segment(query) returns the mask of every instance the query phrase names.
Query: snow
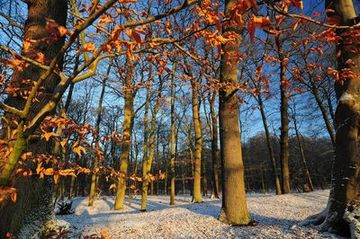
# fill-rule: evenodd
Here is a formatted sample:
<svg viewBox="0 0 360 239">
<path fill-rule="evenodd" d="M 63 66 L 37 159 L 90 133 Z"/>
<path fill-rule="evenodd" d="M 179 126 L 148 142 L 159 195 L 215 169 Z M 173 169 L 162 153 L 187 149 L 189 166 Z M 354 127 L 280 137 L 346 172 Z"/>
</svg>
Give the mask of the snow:
<svg viewBox="0 0 360 239">
<path fill-rule="evenodd" d="M 94 207 L 87 207 L 88 199 L 79 197 L 74 199 L 73 206 L 76 212 L 71 215 L 57 216 L 58 224 L 70 228 L 72 238 L 77 238 L 81 235 L 88 236 L 95 234 L 100 235 L 101 230 L 106 228 L 112 238 L 183 238 L 309 238 L 340 238 L 330 234 L 322 234 L 314 229 L 307 227 L 301 227 L 297 225 L 300 221 L 313 214 L 320 212 L 326 206 L 329 190 L 306 193 L 296 193 L 278 196 L 271 194 L 248 194 L 248 204 L 253 220 L 257 221 L 257 226 L 237 227 L 224 224 L 216 219 L 220 211 L 221 201 L 208 198 L 204 198 L 204 203 L 192 204 L 190 196 L 176 196 L 176 205 L 169 207 L 169 196 L 149 196 L 147 206 L 148 212 L 139 212 L 141 200 L 140 196 L 131 199 L 127 198 L 125 209 L 118 211 L 112 210 L 114 197 L 105 196 L 96 201 Z"/>
</svg>

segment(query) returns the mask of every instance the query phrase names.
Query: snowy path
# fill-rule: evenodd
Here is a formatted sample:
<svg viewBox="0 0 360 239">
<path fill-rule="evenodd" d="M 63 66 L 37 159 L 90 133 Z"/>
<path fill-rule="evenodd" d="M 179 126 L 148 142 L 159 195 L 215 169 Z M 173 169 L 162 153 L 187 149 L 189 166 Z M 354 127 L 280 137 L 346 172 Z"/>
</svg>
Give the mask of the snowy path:
<svg viewBox="0 0 360 239">
<path fill-rule="evenodd" d="M 78 238 L 80 233 L 84 235 L 99 234 L 102 228 L 107 227 L 112 238 L 165 238 L 243 238 L 338 238 L 333 235 L 327 234 L 321 234 L 310 228 L 299 227 L 294 225 L 308 216 L 320 211 L 325 207 L 329 191 L 316 191 L 311 193 L 282 195 L 278 196 L 267 194 L 248 194 L 248 203 L 253 219 L 258 222 L 258 226 L 248 227 L 234 227 L 220 223 L 216 218 L 219 212 L 221 204 L 220 200 L 205 199 L 205 203 L 192 204 L 189 197 L 177 197 L 177 205 L 169 207 L 168 202 L 168 196 L 150 196 L 148 203 L 148 213 L 139 212 L 140 202 L 140 196 L 126 203 L 126 208 L 121 211 L 110 210 L 113 204 L 113 197 L 103 197 L 95 203 L 93 208 L 87 207 L 88 198 L 78 198 L 74 199 L 75 215 L 57 216 L 57 219 L 63 223 L 65 221 L 73 226 L 75 231 L 74 238 Z"/>
</svg>

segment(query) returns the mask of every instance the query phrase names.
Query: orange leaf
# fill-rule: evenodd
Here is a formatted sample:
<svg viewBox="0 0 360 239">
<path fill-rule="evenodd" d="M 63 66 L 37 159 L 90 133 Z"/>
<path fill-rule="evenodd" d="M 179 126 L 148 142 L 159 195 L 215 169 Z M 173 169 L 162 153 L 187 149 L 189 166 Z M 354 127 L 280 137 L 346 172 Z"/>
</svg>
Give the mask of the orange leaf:
<svg viewBox="0 0 360 239">
<path fill-rule="evenodd" d="M 28 52 L 30 48 L 31 44 L 30 41 L 26 40 L 23 42 L 23 48 L 24 52 Z"/>
<path fill-rule="evenodd" d="M 54 174 L 54 169 L 52 168 L 48 168 L 44 170 L 44 175 L 49 176 Z"/>
<path fill-rule="evenodd" d="M 15 204 L 17 197 L 17 195 L 16 188 L 4 187 L 0 187 L 0 203 L 8 197 L 6 196 L 10 196 L 10 198 Z"/>
<path fill-rule="evenodd" d="M 91 52 L 95 50 L 96 48 L 95 44 L 91 42 L 87 42 L 89 43 L 86 43 L 82 49 L 82 51 L 84 51 Z"/>
<path fill-rule="evenodd" d="M 86 153 L 86 149 L 83 147 L 79 145 L 79 146 L 74 147 L 73 150 L 73 151 L 79 155 L 80 156 Z"/>
<path fill-rule="evenodd" d="M 303 9 L 303 1 L 301 0 L 291 0 L 292 4 L 301 9 Z"/>
<path fill-rule="evenodd" d="M 75 170 L 73 169 L 66 169 L 62 170 L 59 170 L 59 175 L 62 176 L 69 176 L 76 177 Z"/>
<path fill-rule="evenodd" d="M 263 17 L 253 16 L 248 22 L 247 27 L 250 35 L 251 41 L 253 41 L 255 36 L 255 32 L 256 28 L 262 28 L 269 27 L 271 24 L 270 18 L 268 17 Z"/>
<path fill-rule="evenodd" d="M 60 143 L 60 145 L 64 148 L 66 144 L 68 139 L 67 138 L 63 139 Z"/>
<path fill-rule="evenodd" d="M 14 191 L 11 193 L 10 192 L 10 197 L 13 202 L 15 203 L 17 200 L 17 194 L 16 190 Z"/>
<path fill-rule="evenodd" d="M 52 132 L 46 132 L 42 134 L 41 137 L 41 138 L 45 138 L 46 141 L 50 141 L 48 140 L 52 137 L 58 136 L 56 133 Z"/>
<path fill-rule="evenodd" d="M 41 162 L 37 165 L 36 172 L 37 174 L 41 174 L 40 173 L 44 168 L 42 166 L 42 162 Z"/>
<path fill-rule="evenodd" d="M 130 38 L 135 40 L 137 43 L 141 43 L 142 41 L 142 40 L 139 34 L 136 30 L 132 29 L 126 29 L 125 32 Z"/>
<path fill-rule="evenodd" d="M 109 190 L 111 191 L 115 191 L 117 186 L 116 185 L 115 183 L 114 183 L 110 185 Z"/>
<path fill-rule="evenodd" d="M 70 35 L 71 33 L 68 29 L 63 26 L 59 26 L 58 29 L 60 36 Z"/>
<path fill-rule="evenodd" d="M 109 230 L 106 228 L 102 228 L 101 231 L 101 239 L 111 239 L 111 237 L 109 233 Z"/>
<path fill-rule="evenodd" d="M 112 16 L 107 15 L 103 15 L 103 17 L 102 15 L 99 21 L 100 26 L 101 25 L 106 24 L 114 22 L 113 21 L 111 17 Z"/>
<path fill-rule="evenodd" d="M 57 184 L 58 183 L 59 175 L 60 174 L 54 174 L 53 179 L 54 177 L 54 183 Z"/>
</svg>

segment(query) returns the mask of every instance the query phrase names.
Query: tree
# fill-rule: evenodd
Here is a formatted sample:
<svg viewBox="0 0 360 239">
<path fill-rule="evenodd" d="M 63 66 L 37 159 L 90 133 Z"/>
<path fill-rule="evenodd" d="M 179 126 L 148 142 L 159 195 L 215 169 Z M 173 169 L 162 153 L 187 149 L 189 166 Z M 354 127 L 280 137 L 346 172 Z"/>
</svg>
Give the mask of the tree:
<svg viewBox="0 0 360 239">
<path fill-rule="evenodd" d="M 193 202 L 197 203 L 203 201 L 201 191 L 201 175 L 202 162 L 201 164 L 202 158 L 202 127 L 200 119 L 199 104 L 199 100 L 198 96 L 199 92 L 199 79 L 195 79 L 191 79 L 192 93 L 192 107 L 194 127 L 195 137 L 194 164 L 194 175 L 193 198 Z"/>
<path fill-rule="evenodd" d="M 300 152 L 301 159 L 304 169 L 304 173 L 307 179 L 307 184 L 309 188 L 310 192 L 314 190 L 314 188 L 307 161 L 304 150 L 303 143 L 303 139 L 301 136 L 298 124 L 297 118 L 297 114 L 295 101 L 293 101 L 292 116 L 292 120 L 293 118 L 295 132 L 299 150 Z"/>
<path fill-rule="evenodd" d="M 134 99 L 137 91 L 133 87 L 132 81 L 134 72 L 135 62 L 129 59 L 126 59 L 126 64 L 127 68 L 126 73 L 124 76 L 123 95 L 124 93 L 124 109 L 123 132 L 123 136 L 121 144 L 121 154 L 119 159 L 120 163 L 119 174 L 117 180 L 117 188 L 114 209 L 117 210 L 123 209 L 124 205 L 125 195 L 126 189 L 127 187 L 126 182 L 130 152 L 131 143 L 132 137 L 131 139 L 132 134 L 134 118 Z"/>
<path fill-rule="evenodd" d="M 172 67 L 173 67 L 172 71 L 170 87 L 171 101 L 170 99 L 171 114 L 170 145 L 170 198 L 170 205 L 175 205 L 175 194 L 176 190 L 175 177 L 175 170 L 176 148 L 176 135 L 175 126 L 176 128 L 175 121 L 175 105 L 176 89 L 175 81 L 176 63 L 173 63 Z"/>
<path fill-rule="evenodd" d="M 266 92 L 269 99 L 271 94 L 269 91 L 269 85 L 267 77 L 261 77 L 264 62 L 266 54 L 266 50 L 263 55 L 260 58 L 260 59 L 255 58 L 256 56 L 250 56 L 253 58 L 253 62 L 245 62 L 246 67 L 250 66 L 254 64 L 255 72 L 255 78 L 253 75 L 253 67 L 248 70 L 248 77 L 250 80 L 250 87 L 256 91 L 252 95 L 258 106 L 260 113 L 264 129 L 266 138 L 268 153 L 268 157 L 269 157 L 273 174 L 274 182 L 276 193 L 278 195 L 282 193 L 280 176 L 278 171 L 277 162 L 275 155 L 274 149 L 273 145 L 271 141 L 271 134 L 269 129 L 268 118 L 266 114 L 264 100 L 266 103 L 266 99 L 264 99 L 262 93 Z M 255 55 L 259 49 L 254 49 Z M 250 54 L 253 55 L 254 53 Z"/>
<path fill-rule="evenodd" d="M 229 22 L 223 24 L 223 36 L 229 39 L 222 47 L 223 55 L 221 56 L 220 75 L 220 84 L 227 86 L 220 88 L 219 95 L 219 117 L 220 143 L 222 174 L 222 190 L 223 194 L 222 203 L 222 207 L 219 218 L 223 222 L 235 225 L 244 225 L 249 224 L 251 220 L 248 210 L 246 200 L 244 177 L 244 167 L 242 159 L 242 153 L 239 128 L 239 100 L 237 95 L 238 75 L 239 51 L 241 40 L 242 27 L 240 26 L 239 21 L 236 17 L 244 15 L 248 8 L 244 9 L 241 5 L 241 1 L 231 0 L 225 0 L 225 17 L 229 19 Z"/>
<path fill-rule="evenodd" d="M 344 27 L 336 29 L 336 35 L 341 39 L 338 43 L 337 47 L 339 80 L 336 83 L 336 90 L 338 101 L 335 117 L 336 138 L 335 141 L 335 159 L 333 164 L 332 177 L 332 186 L 327 207 L 324 211 L 317 215 L 310 217 L 304 224 L 310 223 L 318 226 L 321 231 L 328 231 L 348 235 L 351 231 L 351 238 L 360 238 L 360 229 L 358 220 L 359 210 L 359 172 L 360 162 L 359 153 L 360 141 L 359 137 L 360 117 L 360 102 L 359 98 L 360 86 L 359 82 L 360 64 L 360 56 L 356 47 L 359 43 L 359 28 Z M 339 19 L 338 24 L 344 26 L 351 26 L 357 23 L 358 19 L 354 5 L 352 0 L 346 0 L 332 1 L 326 0 L 326 6 L 329 17 L 333 19 Z M 330 29 L 326 32 L 332 36 L 335 29 Z"/>
<path fill-rule="evenodd" d="M 16 183 L 18 190 L 18 199 L 16 204 L 8 202 L 1 205 L 0 234 L 4 235 L 8 231 L 21 238 L 27 238 L 39 233 L 45 223 L 51 219 L 52 211 L 52 186 L 53 182 L 49 177 L 41 180 L 35 179 L 26 180 L 22 179 L 18 179 Z M 31 0 L 27 0 L 28 16 L 25 26 L 22 54 L 30 58 L 34 59 L 34 53 L 41 54 L 47 59 L 54 59 L 64 44 L 64 37 L 57 35 L 57 39 L 46 43 L 42 42 L 45 38 L 50 36 L 47 26 L 47 19 L 50 19 L 60 26 L 65 26 L 67 17 L 67 2 L 58 0 L 43 0 L 37 1 Z M 45 89 L 41 91 L 43 96 L 38 97 L 38 103 L 32 103 L 28 109 L 28 113 L 22 117 L 10 113 L 6 113 L 3 125 L 4 132 L 3 139 L 11 140 L 14 133 L 16 134 L 11 155 L 0 170 L 0 186 L 8 186 L 12 184 L 9 181 L 10 176 L 13 175 L 14 168 L 22 152 L 27 149 L 33 153 L 46 153 L 52 146 L 40 139 L 39 132 L 29 132 L 34 139 L 30 141 L 25 141 L 30 135 L 24 136 L 24 129 L 26 124 L 43 108 L 49 94 L 51 95 L 54 91 L 55 87 L 60 80 L 56 74 L 52 74 L 45 79 L 41 85 Z M 24 79 L 31 79 L 32 83 L 36 82 L 45 72 L 32 64 L 23 69 L 19 69 L 13 73 L 11 83 L 13 87 L 19 87 L 19 91 L 9 95 L 5 102 L 8 106 L 21 111 L 28 101 L 23 98 L 28 90 L 32 90 L 29 85 L 24 84 Z M 59 62 L 58 67 L 62 69 L 62 62 Z M 13 120 L 18 122 L 17 126 L 13 124 Z"/>
<path fill-rule="evenodd" d="M 151 173 L 155 150 L 155 145 L 156 125 L 156 121 L 158 112 L 161 105 L 161 103 L 162 97 L 161 99 L 163 83 L 164 79 L 159 74 L 159 86 L 157 90 L 158 93 L 157 96 L 156 102 L 153 110 L 152 111 L 152 116 L 150 124 L 149 150 L 148 155 L 144 155 L 145 158 L 143 162 L 142 188 L 142 196 L 141 211 L 146 211 L 146 203 L 147 199 L 148 189 L 149 182 L 154 181 L 150 178 L 154 177 Z M 143 142 L 146 143 L 148 142 Z"/>
<path fill-rule="evenodd" d="M 211 126 L 212 124 L 211 131 L 212 134 L 211 139 L 212 158 L 213 168 L 213 174 L 212 178 L 213 180 L 213 194 L 215 198 L 219 198 L 219 158 L 220 154 L 218 144 L 218 117 L 215 111 L 215 103 L 217 96 L 217 92 L 215 91 L 209 95 L 210 110 L 211 120 Z"/>
<path fill-rule="evenodd" d="M 97 133 L 95 140 L 94 138 L 95 144 L 95 150 L 100 151 L 100 142 L 99 144 L 100 138 L 100 126 L 102 118 L 103 110 L 103 104 L 106 88 L 106 84 L 108 80 L 112 64 L 113 64 L 113 58 L 111 58 L 107 71 L 102 81 L 101 88 L 100 98 L 99 99 L 97 111 L 97 116 L 95 125 L 95 129 Z M 91 178 L 91 182 L 89 196 L 89 206 L 93 206 L 96 192 L 97 184 L 97 183 L 99 179 L 98 171 L 99 173 L 100 160 L 98 156 L 99 155 L 96 155 L 94 161 L 93 169 L 93 173 Z"/>
<path fill-rule="evenodd" d="M 288 105 L 288 97 L 287 88 L 288 80 L 286 77 L 286 57 L 283 50 L 282 41 L 280 35 L 276 35 L 275 38 L 276 49 L 280 63 L 280 71 L 279 75 L 280 79 L 280 97 L 281 101 L 280 106 L 281 121 L 281 125 L 280 130 L 281 130 L 280 139 L 280 159 L 282 166 L 282 193 L 286 194 L 290 192 L 290 186 L 289 163 L 289 135 L 288 137 L 289 132 L 289 128 Z"/>
</svg>

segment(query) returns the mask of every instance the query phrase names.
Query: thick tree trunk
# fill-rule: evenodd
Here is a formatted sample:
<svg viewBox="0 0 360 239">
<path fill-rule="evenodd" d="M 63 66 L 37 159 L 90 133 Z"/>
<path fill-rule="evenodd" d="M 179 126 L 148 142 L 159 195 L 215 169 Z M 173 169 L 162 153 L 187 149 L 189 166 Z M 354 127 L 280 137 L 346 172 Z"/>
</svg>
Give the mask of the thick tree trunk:
<svg viewBox="0 0 360 239">
<path fill-rule="evenodd" d="M 341 232 L 345 229 L 345 225 L 349 223 L 345 216 L 351 214 L 352 212 L 356 213 L 355 218 L 359 217 L 360 187 L 359 183 L 360 177 L 360 114 L 360 54 L 352 52 L 351 46 L 356 47 L 360 43 L 359 34 L 359 30 L 349 30 L 339 33 L 343 37 L 342 43 L 338 50 L 342 51 L 338 63 L 340 69 L 351 69 L 354 74 L 357 74 L 352 78 L 345 79 L 344 84 L 337 84 L 337 88 L 338 104 L 336 109 L 335 118 L 336 136 L 335 159 L 333 167 L 332 190 L 329 201 L 327 217 L 322 225 L 322 229 L 334 230 Z M 335 7 L 336 14 L 342 17 L 342 24 L 350 24 L 357 16 L 352 1 L 348 0 L 340 0 Z M 352 231 L 353 237 L 360 238 L 359 225 L 355 225 L 357 229 Z M 340 71 L 340 76 L 345 77 Z"/>
<path fill-rule="evenodd" d="M 344 83 L 336 82 L 336 89 L 338 103 L 335 115 L 336 141 L 335 146 L 335 159 L 332 172 L 332 187 L 327 207 L 323 212 L 317 215 L 310 217 L 307 222 L 319 225 L 320 230 L 333 232 L 355 238 L 360 238 L 360 227 L 358 218 L 360 217 L 360 174 L 360 102 L 360 54 L 352 49 L 357 48 L 360 42 L 359 35 L 359 29 L 347 29 L 336 32 L 342 39 L 337 49 L 340 56 L 338 60 L 340 79 L 344 80 Z M 352 0 L 344 0 L 334 1 L 326 0 L 327 7 L 335 11 L 329 15 L 336 15 L 342 19 L 341 25 L 354 25 L 357 21 L 357 16 Z M 354 75 L 349 77 L 348 70 L 350 69 Z"/>
<path fill-rule="evenodd" d="M 222 173 L 222 190 L 223 194 L 222 201 L 222 207 L 219 219 L 223 222 L 235 225 L 245 225 L 250 223 L 251 219 L 247 206 L 245 189 L 244 174 L 244 167 L 242 157 L 239 123 L 239 100 L 235 88 L 238 84 L 238 75 L 239 51 L 241 40 L 241 29 L 236 22 L 232 20 L 231 10 L 237 2 L 236 0 L 227 0 L 225 3 L 225 16 L 231 20 L 223 25 L 223 35 L 226 37 L 231 34 L 232 40 L 228 41 L 222 46 L 223 54 L 221 58 L 220 73 L 220 83 L 227 86 L 233 86 L 228 88 L 221 88 L 219 95 L 219 119 Z"/>
<path fill-rule="evenodd" d="M 53 218 L 52 187 L 53 183 L 51 178 L 39 179 L 34 176 L 33 178 L 17 179 L 14 186 L 18 189 L 18 199 L 16 203 L 6 202 L 0 205 L 0 238 L 7 232 L 11 232 L 18 238 L 29 238 L 40 234 L 45 223 Z M 41 41 L 50 34 L 46 29 L 46 18 L 52 19 L 62 26 L 66 26 L 67 10 L 67 2 L 60 0 L 26 0 L 28 7 L 28 17 L 25 24 L 24 43 L 33 40 L 37 41 L 31 43 L 30 47 L 23 49 L 22 55 L 33 58 L 33 52 L 42 53 L 48 61 L 54 58 L 64 43 L 64 38 L 60 38 L 48 43 Z M 26 149 L 35 153 L 44 153 L 52 151 L 49 144 L 44 143 L 37 134 L 33 140 L 26 142 L 22 133 L 24 128 L 25 121 L 32 118 L 43 106 L 45 101 L 50 97 L 59 79 L 54 73 L 43 84 L 42 96 L 37 98 L 38 101 L 32 105 L 28 118 L 20 120 L 9 114 L 4 115 L 8 123 L 15 119 L 18 123 L 17 130 L 17 137 L 13 146 L 14 148 L 4 167 L 0 170 L 0 186 L 9 186 L 9 179 L 13 172 L 19 158 L 22 153 Z M 12 78 L 11 83 L 14 87 L 19 87 L 23 93 L 30 89 L 21 81 L 25 79 L 37 80 L 43 71 L 32 65 L 21 71 L 15 71 Z M 9 96 L 5 103 L 18 109 L 23 109 L 25 100 L 18 93 L 18 96 Z M 4 139 L 11 139 L 7 136 L 15 129 L 13 125 L 4 123 Z M 58 68 L 62 69 L 62 64 L 59 64 Z"/>
<path fill-rule="evenodd" d="M 269 155 L 270 160 L 272 168 L 274 179 L 274 183 L 277 195 L 281 194 L 281 182 L 279 174 L 277 169 L 277 165 L 275 156 L 273 148 L 271 141 L 270 133 L 268 128 L 267 119 L 264 109 L 263 99 L 262 98 L 260 94 L 259 96 L 257 96 L 259 107 L 263 123 L 267 144 Z"/>
<path fill-rule="evenodd" d="M 289 160 L 289 139 L 288 133 L 289 129 L 288 108 L 287 84 L 285 63 L 284 62 L 285 58 L 280 37 L 276 35 L 275 40 L 276 44 L 279 58 L 280 62 L 280 86 L 281 100 L 280 104 L 281 122 L 280 147 L 280 159 L 282 166 L 282 193 L 289 193 L 291 189 L 290 186 Z"/>
<path fill-rule="evenodd" d="M 195 141 L 194 164 L 194 174 L 193 197 L 193 202 L 197 203 L 203 201 L 201 191 L 201 172 L 202 162 L 201 164 L 202 158 L 202 128 L 200 118 L 199 108 L 198 91 L 198 82 L 195 82 L 195 78 L 194 81 L 191 82 L 192 86 L 192 106 L 194 126 L 195 137 Z"/>
</svg>

